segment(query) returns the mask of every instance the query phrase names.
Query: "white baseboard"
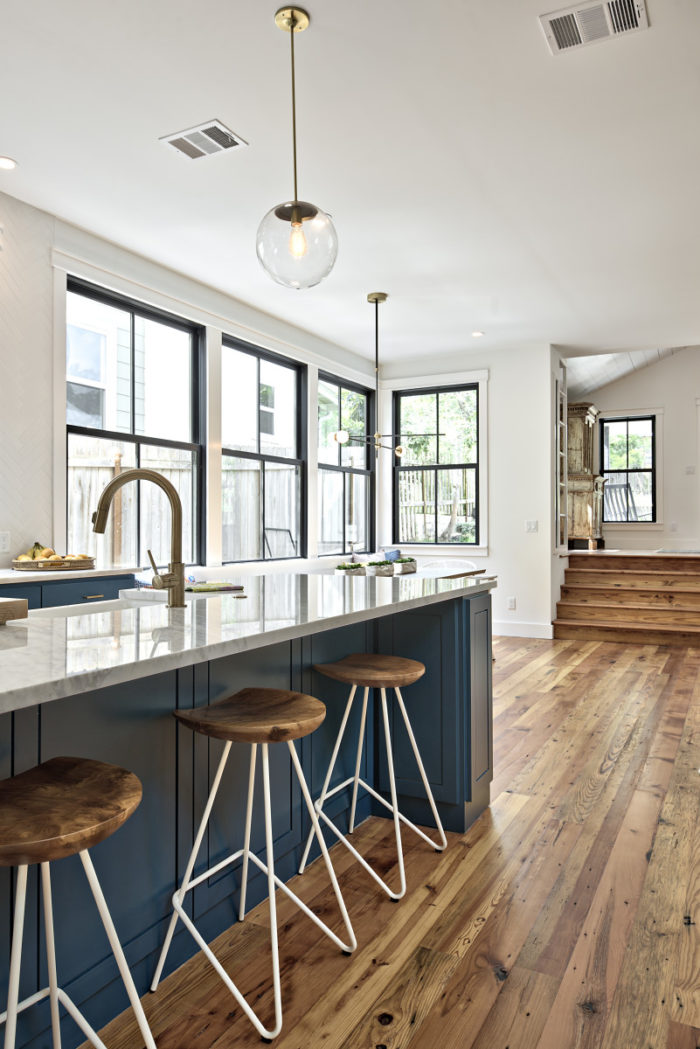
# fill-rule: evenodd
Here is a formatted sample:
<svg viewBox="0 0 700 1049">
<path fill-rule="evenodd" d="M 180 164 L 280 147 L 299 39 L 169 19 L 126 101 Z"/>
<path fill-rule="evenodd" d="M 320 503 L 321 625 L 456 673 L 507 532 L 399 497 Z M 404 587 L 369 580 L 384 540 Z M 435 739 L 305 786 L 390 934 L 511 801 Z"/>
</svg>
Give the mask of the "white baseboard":
<svg viewBox="0 0 700 1049">
<path fill-rule="evenodd" d="M 504 621 L 494 621 L 492 627 L 493 635 L 498 636 L 523 637 L 528 638 L 553 639 L 553 627 L 551 623 L 535 623 Z"/>
</svg>

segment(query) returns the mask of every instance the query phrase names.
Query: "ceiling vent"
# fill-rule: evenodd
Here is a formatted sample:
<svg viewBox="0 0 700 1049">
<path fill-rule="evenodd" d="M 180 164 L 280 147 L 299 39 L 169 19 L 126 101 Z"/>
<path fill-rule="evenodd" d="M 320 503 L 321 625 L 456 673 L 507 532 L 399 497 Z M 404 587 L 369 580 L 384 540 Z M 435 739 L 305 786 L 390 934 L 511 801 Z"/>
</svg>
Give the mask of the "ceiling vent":
<svg viewBox="0 0 700 1049">
<path fill-rule="evenodd" d="M 191 159 L 195 159 L 227 151 L 233 148 L 248 145 L 243 139 L 217 120 L 212 120 L 193 128 L 163 137 L 160 141 L 166 143 Z"/>
<path fill-rule="evenodd" d="M 644 0 L 606 0 L 602 3 L 597 0 L 595 2 L 580 4 L 568 9 L 541 16 L 540 21 L 548 43 L 553 54 L 591 44 L 615 36 L 648 28 L 649 24 Z"/>
</svg>

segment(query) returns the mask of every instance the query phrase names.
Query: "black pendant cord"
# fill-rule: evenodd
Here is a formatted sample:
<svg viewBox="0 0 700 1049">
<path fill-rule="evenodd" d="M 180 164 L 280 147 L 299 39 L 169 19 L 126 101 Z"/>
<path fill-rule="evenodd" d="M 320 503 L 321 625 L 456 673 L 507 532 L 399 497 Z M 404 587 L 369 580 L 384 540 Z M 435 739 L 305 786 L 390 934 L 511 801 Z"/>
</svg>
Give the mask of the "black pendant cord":
<svg viewBox="0 0 700 1049">
<path fill-rule="evenodd" d="M 292 118 L 293 140 L 293 165 L 294 187 L 294 202 L 298 202 L 297 175 L 297 157 L 296 134 L 296 106 L 295 83 L 295 59 L 294 44 L 295 28 L 297 23 L 293 7 L 291 13 L 290 37 L 291 39 L 291 73 L 292 95 Z"/>
</svg>

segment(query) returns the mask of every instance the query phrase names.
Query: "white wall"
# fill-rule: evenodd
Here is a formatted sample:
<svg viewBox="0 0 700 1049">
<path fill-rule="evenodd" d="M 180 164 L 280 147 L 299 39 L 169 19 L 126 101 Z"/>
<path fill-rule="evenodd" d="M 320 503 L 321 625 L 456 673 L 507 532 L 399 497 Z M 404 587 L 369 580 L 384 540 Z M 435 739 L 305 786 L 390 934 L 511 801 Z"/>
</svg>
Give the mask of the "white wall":
<svg viewBox="0 0 700 1049">
<path fill-rule="evenodd" d="M 700 549 L 700 464 L 698 460 L 698 401 L 700 397 L 700 347 L 689 347 L 594 391 L 588 397 L 602 413 L 647 414 L 657 411 L 657 524 L 604 525 L 605 548 L 638 549 Z"/>
<path fill-rule="evenodd" d="M 0 554 L 0 565 L 9 565 L 11 557 L 37 540 L 48 543 L 52 533 L 53 422 L 53 280 L 50 254 L 55 223 L 52 217 L 4 195 L 0 195 L 0 308 L 0 532 L 10 532 L 11 554 Z"/>
<path fill-rule="evenodd" d="M 472 352 L 389 365 L 382 368 L 382 384 L 388 386 L 414 376 L 434 375 L 437 385 L 461 381 L 464 373 L 488 370 L 487 485 L 480 498 L 487 501 L 488 531 L 485 550 L 477 552 L 464 547 L 432 547 L 422 551 L 470 558 L 480 566 L 498 575 L 498 588 L 493 592 L 494 632 L 518 636 L 552 637 L 553 572 L 559 572 L 559 558 L 554 556 L 553 487 L 553 460 L 554 376 L 560 358 L 547 344 L 523 348 Z M 527 533 L 524 523 L 529 520 L 538 521 L 538 532 Z M 516 597 L 516 610 L 507 610 L 507 597 Z M 386 506 L 380 516 L 386 530 Z"/>
</svg>

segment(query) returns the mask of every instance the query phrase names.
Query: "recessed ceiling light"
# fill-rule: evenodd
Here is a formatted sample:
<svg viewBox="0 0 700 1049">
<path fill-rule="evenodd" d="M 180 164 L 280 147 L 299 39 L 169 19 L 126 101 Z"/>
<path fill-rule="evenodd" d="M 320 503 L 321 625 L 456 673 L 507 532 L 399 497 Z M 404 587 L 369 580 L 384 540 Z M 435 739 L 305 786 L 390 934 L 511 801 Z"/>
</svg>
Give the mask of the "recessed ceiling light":
<svg viewBox="0 0 700 1049">
<path fill-rule="evenodd" d="M 17 162 L 13 159 L 9 157 L 4 156 L 0 156 L 0 169 L 5 170 L 14 170 L 17 166 Z"/>
<path fill-rule="evenodd" d="M 476 338 L 481 337 L 485 334 L 483 331 L 473 331 L 472 333 L 472 337 Z"/>
</svg>

